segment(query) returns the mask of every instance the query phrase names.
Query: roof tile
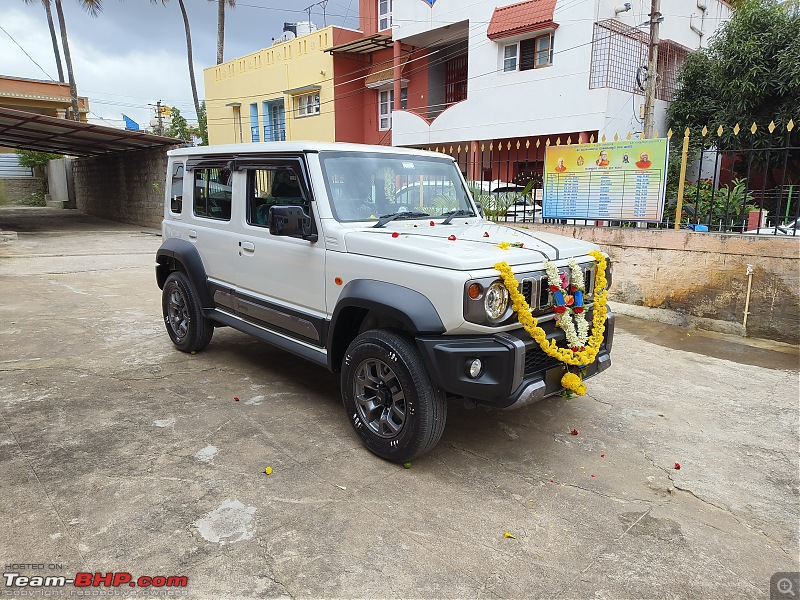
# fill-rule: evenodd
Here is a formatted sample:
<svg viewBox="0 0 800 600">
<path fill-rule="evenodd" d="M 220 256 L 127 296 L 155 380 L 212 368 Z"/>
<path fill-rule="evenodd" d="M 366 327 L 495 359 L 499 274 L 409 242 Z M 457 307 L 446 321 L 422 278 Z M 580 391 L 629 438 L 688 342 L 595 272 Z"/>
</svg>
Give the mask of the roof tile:
<svg viewBox="0 0 800 600">
<path fill-rule="evenodd" d="M 494 40 L 548 28 L 557 28 L 558 26 L 553 20 L 556 0 L 530 0 L 495 9 L 487 31 L 487 37 Z"/>
</svg>

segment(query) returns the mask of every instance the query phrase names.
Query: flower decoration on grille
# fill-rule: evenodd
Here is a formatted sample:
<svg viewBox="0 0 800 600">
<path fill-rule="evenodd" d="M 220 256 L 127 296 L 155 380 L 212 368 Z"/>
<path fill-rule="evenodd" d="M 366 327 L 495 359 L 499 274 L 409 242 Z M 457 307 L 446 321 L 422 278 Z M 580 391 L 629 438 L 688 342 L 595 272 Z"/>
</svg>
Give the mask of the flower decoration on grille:
<svg viewBox="0 0 800 600">
<path fill-rule="evenodd" d="M 587 342 L 589 333 L 589 326 L 584 314 L 583 297 L 585 290 L 585 280 L 582 270 L 574 258 L 569 260 L 570 277 L 564 272 L 559 272 L 553 261 L 545 261 L 545 267 L 548 279 L 549 290 L 552 294 L 557 325 L 565 332 L 568 345 L 575 352 L 583 350 Z"/>
<path fill-rule="evenodd" d="M 519 289 L 519 284 L 510 266 L 505 262 L 495 263 L 494 268 L 500 272 L 504 284 L 509 293 L 512 303 L 512 308 L 517 315 L 520 324 L 545 353 L 571 367 L 577 367 L 577 373 L 570 370 L 562 377 L 561 386 L 579 395 L 585 395 L 586 387 L 582 381 L 584 368 L 595 361 L 603 341 L 607 311 L 606 269 L 607 263 L 605 256 L 597 250 L 589 253 L 597 262 L 594 296 L 594 315 L 590 335 L 588 324 L 584 316 L 584 310 L 576 311 L 577 308 L 583 309 L 583 294 L 585 286 L 583 274 L 575 261 L 571 260 L 569 264 L 572 275 L 572 280 L 567 288 L 557 269 L 549 260 L 546 264 L 549 288 L 554 297 L 554 310 L 559 318 L 559 325 L 564 329 L 560 322 L 568 320 L 574 331 L 573 341 L 567 333 L 569 348 L 559 348 L 554 339 L 548 340 L 546 332 L 539 326 L 537 319 L 532 316 L 530 307 Z M 573 302 L 568 306 L 564 294 L 568 290 Z M 559 303 L 555 297 L 556 293 L 561 293 L 563 301 Z M 560 312 L 555 308 L 563 308 Z M 578 344 L 572 342 L 584 342 Z"/>
</svg>

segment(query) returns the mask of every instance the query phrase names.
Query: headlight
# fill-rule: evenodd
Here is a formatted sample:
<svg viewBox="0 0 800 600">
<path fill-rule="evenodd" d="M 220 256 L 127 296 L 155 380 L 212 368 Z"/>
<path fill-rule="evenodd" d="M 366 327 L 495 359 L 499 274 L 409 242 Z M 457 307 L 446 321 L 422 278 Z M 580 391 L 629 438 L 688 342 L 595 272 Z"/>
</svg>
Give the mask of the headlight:
<svg viewBox="0 0 800 600">
<path fill-rule="evenodd" d="M 507 309 L 509 300 L 509 293 L 501 280 L 497 280 L 488 287 L 485 294 L 484 306 L 487 317 L 491 320 L 497 320 L 503 317 Z"/>
</svg>

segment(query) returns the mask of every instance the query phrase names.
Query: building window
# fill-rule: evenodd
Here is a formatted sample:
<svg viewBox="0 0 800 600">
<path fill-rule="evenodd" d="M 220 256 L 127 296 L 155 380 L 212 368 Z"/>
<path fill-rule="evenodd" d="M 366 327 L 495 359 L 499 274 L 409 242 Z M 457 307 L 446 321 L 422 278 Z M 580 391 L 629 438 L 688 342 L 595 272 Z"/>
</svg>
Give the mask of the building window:
<svg viewBox="0 0 800 600">
<path fill-rule="evenodd" d="M 503 46 L 503 72 L 522 71 L 549 66 L 553 63 L 553 34 L 549 33 L 538 37 L 526 39 L 514 44 Z"/>
<path fill-rule="evenodd" d="M 518 46 L 519 45 L 515 44 L 504 46 L 503 68 L 504 72 L 517 71 L 517 62 Z"/>
<path fill-rule="evenodd" d="M 256 103 L 251 103 L 250 106 L 251 142 L 260 142 L 260 130 L 259 123 L 258 104 Z"/>
<path fill-rule="evenodd" d="M 379 91 L 379 130 L 384 131 L 391 129 L 391 117 L 394 104 L 394 89 Z M 401 88 L 401 109 L 407 109 L 407 88 Z"/>
<path fill-rule="evenodd" d="M 262 103 L 264 119 L 264 142 L 275 141 L 284 141 L 286 137 L 284 102 L 281 98 L 281 100 L 264 102 Z"/>
<path fill-rule="evenodd" d="M 468 56 L 465 54 L 446 61 L 445 67 L 445 103 L 448 105 L 465 100 L 467 98 L 468 62 Z"/>
<path fill-rule="evenodd" d="M 315 93 L 300 95 L 295 97 L 295 108 L 297 117 L 304 117 L 316 115 L 320 114 L 320 98 L 319 93 L 315 92 Z"/>
<path fill-rule="evenodd" d="M 378 5 L 378 13 L 379 25 L 378 30 L 381 31 L 392 28 L 392 0 L 379 0 Z"/>
</svg>

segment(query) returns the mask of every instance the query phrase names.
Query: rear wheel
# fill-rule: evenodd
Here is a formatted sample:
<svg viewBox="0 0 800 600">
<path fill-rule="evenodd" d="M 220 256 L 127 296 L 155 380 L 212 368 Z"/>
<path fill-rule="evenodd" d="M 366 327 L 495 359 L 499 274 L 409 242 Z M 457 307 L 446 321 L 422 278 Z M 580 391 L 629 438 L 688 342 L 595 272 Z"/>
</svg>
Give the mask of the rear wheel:
<svg viewBox="0 0 800 600">
<path fill-rule="evenodd" d="M 343 360 L 341 375 L 341 386 L 344 405 L 352 425 L 367 447 L 378 456 L 394 462 L 404 462 L 425 454 L 434 447 L 442 435 L 446 419 L 446 401 L 443 394 L 432 385 L 418 351 L 409 338 L 391 330 L 370 330 L 357 336 L 350 345 Z"/>
<path fill-rule="evenodd" d="M 170 274 L 165 281 L 162 293 L 162 310 L 166 329 L 174 345 L 183 352 L 193 352 L 202 350 L 208 345 L 213 335 L 214 326 L 212 321 L 204 316 L 188 276 L 184 272 L 176 271 Z"/>
</svg>

